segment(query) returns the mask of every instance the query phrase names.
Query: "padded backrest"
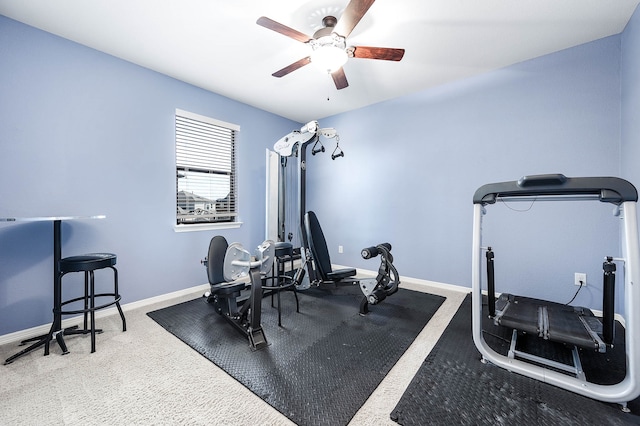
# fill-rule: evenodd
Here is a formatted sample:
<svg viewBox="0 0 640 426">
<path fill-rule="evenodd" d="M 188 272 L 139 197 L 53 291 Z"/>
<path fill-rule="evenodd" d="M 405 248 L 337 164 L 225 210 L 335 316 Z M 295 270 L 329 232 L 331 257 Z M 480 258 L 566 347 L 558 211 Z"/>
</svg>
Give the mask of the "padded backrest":
<svg viewBox="0 0 640 426">
<path fill-rule="evenodd" d="M 314 212 L 310 211 L 305 214 L 304 220 L 308 243 L 317 269 L 323 280 L 327 280 L 327 274 L 332 273 L 331 262 L 325 238 L 319 222 Z"/>
<path fill-rule="evenodd" d="M 224 267 L 224 261 L 228 245 L 227 240 L 222 236 L 215 236 L 211 239 L 207 259 L 207 271 L 209 283 L 213 285 L 226 282 L 223 271 Z"/>
</svg>

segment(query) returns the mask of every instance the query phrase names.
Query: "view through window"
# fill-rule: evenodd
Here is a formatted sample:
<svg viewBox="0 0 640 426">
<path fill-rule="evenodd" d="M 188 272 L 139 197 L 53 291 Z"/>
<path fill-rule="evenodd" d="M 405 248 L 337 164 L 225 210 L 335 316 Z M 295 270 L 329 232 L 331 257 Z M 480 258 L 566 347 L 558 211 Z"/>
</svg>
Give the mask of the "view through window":
<svg viewBox="0 0 640 426">
<path fill-rule="evenodd" d="M 189 112 L 176 109 L 175 122 L 176 136 L 176 152 L 177 224 L 195 224 L 225 222 L 235 222 L 237 217 L 236 163 L 235 159 L 236 135 L 239 130 L 239 126 Z"/>
</svg>

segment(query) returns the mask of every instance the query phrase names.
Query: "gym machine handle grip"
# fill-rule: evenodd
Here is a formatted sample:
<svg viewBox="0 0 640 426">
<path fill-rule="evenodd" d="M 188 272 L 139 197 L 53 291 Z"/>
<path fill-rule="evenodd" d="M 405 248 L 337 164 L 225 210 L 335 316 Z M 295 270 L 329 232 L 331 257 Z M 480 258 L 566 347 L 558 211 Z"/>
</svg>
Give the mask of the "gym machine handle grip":
<svg viewBox="0 0 640 426">
<path fill-rule="evenodd" d="M 362 258 L 367 259 L 374 258 L 380 254 L 380 250 L 378 247 L 383 246 L 387 251 L 391 251 L 391 244 L 389 243 L 381 243 L 376 246 L 372 246 L 367 248 L 364 248 L 361 252 Z"/>
<path fill-rule="evenodd" d="M 251 269 L 260 267 L 268 261 L 271 259 L 267 256 L 266 258 L 260 259 L 247 261 L 239 260 L 235 260 L 231 261 L 231 265 L 238 266 L 242 268 L 247 268 Z"/>
</svg>

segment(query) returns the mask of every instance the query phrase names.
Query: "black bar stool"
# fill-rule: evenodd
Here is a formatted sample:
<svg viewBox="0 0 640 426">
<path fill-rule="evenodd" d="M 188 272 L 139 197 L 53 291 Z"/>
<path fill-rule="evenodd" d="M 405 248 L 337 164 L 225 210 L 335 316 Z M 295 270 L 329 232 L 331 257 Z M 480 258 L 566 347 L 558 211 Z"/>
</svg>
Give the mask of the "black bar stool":
<svg viewBox="0 0 640 426">
<path fill-rule="evenodd" d="M 124 331 L 126 331 L 126 321 L 119 302 L 121 298 L 118 288 L 118 273 L 115 266 L 117 258 L 115 254 L 107 253 L 93 253 L 88 254 L 68 257 L 59 260 L 60 274 L 59 285 L 62 287 L 62 277 L 68 273 L 75 272 L 84 272 L 85 276 L 84 283 L 84 295 L 79 297 L 63 301 L 53 309 L 54 317 L 61 317 L 62 315 L 83 314 L 84 318 L 84 328 L 79 330 L 76 326 L 55 332 L 52 326 L 45 348 L 45 354 L 48 354 L 49 342 L 54 335 L 64 354 L 69 353 L 63 339 L 63 335 L 82 334 L 91 334 L 91 353 L 95 352 L 95 334 L 103 331 L 95 328 L 95 311 L 106 308 L 115 304 L 121 317 Z M 114 287 L 112 293 L 95 293 L 94 276 L 94 271 L 105 268 L 113 269 L 114 276 Z M 63 306 L 77 301 L 84 301 L 84 309 L 62 311 Z M 110 298 L 103 304 L 96 306 L 95 298 Z M 58 289 L 62 295 L 62 289 Z M 89 324 L 88 317 L 90 317 L 90 327 Z"/>
<path fill-rule="evenodd" d="M 295 271 L 293 267 L 293 248 L 291 243 L 285 242 L 277 242 L 275 245 L 275 264 L 273 268 L 271 277 L 267 278 L 264 282 L 271 282 L 265 286 L 265 290 L 270 290 L 271 300 L 271 304 L 273 308 L 273 295 L 276 294 L 277 298 L 278 320 L 278 325 L 281 326 L 280 292 L 283 290 L 293 290 L 296 302 L 296 312 L 299 312 L 299 303 L 295 284 L 294 275 Z M 286 262 L 290 262 L 290 273 L 285 272 L 285 266 Z"/>
</svg>

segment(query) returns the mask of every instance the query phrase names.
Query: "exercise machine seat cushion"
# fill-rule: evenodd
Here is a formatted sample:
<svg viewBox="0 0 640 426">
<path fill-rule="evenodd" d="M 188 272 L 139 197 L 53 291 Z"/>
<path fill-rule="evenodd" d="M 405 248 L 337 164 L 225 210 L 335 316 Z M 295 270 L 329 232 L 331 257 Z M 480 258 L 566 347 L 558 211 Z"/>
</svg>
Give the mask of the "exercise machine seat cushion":
<svg viewBox="0 0 640 426">
<path fill-rule="evenodd" d="M 224 236 L 214 236 L 211 241 L 209 247 L 207 259 L 207 272 L 212 294 L 229 295 L 239 295 L 241 291 L 245 288 L 246 284 L 242 282 L 227 282 L 224 277 L 224 261 L 228 247 L 228 243 Z"/>
<path fill-rule="evenodd" d="M 348 268 L 332 270 L 329 253 L 324 235 L 317 217 L 313 211 L 310 211 L 305 214 L 305 226 L 309 247 L 312 253 L 314 261 L 321 278 L 325 281 L 338 281 L 356 275 L 356 268 Z"/>
</svg>

